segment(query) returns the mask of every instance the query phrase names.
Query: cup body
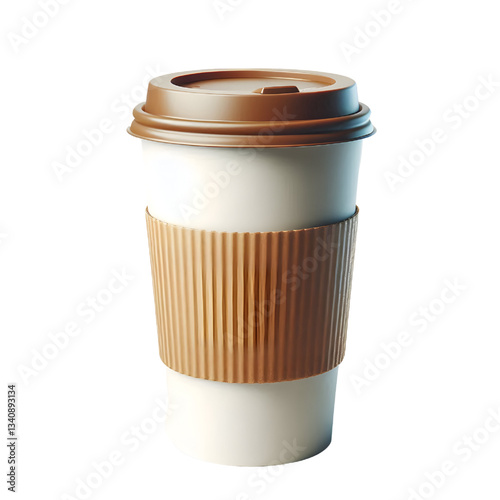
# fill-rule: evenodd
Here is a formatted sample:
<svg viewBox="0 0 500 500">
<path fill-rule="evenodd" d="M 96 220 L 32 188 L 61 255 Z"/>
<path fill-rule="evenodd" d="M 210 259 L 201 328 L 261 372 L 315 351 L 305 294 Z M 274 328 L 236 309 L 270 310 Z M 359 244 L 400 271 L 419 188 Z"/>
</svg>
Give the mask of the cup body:
<svg viewBox="0 0 500 500">
<path fill-rule="evenodd" d="M 342 221 L 353 215 L 356 208 L 356 193 L 362 141 L 357 141 L 315 146 L 279 148 L 230 148 L 189 146 L 143 141 L 144 160 L 147 172 L 148 210 L 153 217 L 171 224 L 203 230 L 234 232 L 266 232 L 308 228 Z M 206 380 L 188 376 L 167 368 L 167 381 L 169 401 L 175 409 L 168 423 L 169 432 L 175 445 L 185 453 L 203 460 L 223 464 L 246 466 L 260 466 L 298 461 L 321 452 L 330 444 L 338 367 L 325 373 L 299 380 L 258 384 L 240 384 Z"/>
<path fill-rule="evenodd" d="M 314 456 L 327 448 L 331 441 L 338 367 L 319 375 L 298 380 L 259 384 L 239 384 L 205 380 L 184 375 L 167 368 L 167 386 L 169 402 L 173 410 L 167 422 L 167 431 L 172 441 L 177 448 L 190 456 L 213 463 L 238 466 L 268 466 L 295 462 Z"/>
<path fill-rule="evenodd" d="M 189 146 L 148 141 L 142 141 L 147 175 L 147 201 L 150 214 L 159 219 L 172 224 L 198 229 L 233 232 L 261 232 L 300 229 L 335 223 L 346 219 L 354 214 L 356 205 L 356 194 L 362 142 L 358 141 L 312 146 L 271 148 L 234 148 Z"/>
</svg>

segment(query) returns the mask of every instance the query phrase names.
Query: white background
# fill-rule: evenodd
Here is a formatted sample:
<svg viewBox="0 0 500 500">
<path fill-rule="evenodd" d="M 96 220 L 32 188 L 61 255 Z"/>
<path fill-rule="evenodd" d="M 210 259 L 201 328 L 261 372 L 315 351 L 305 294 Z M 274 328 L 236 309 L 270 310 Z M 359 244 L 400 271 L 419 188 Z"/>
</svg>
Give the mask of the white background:
<svg viewBox="0 0 500 500">
<path fill-rule="evenodd" d="M 21 0 L 2 7 L 2 81 L 0 212 L 0 285 L 2 349 L 2 435 L 6 435 L 6 382 L 18 383 L 18 499 L 84 498 L 75 487 L 95 472 L 93 464 L 120 453 L 123 460 L 87 498 L 266 499 L 334 498 L 383 500 L 499 498 L 500 432 L 488 415 L 500 412 L 498 212 L 500 88 L 498 6 L 490 0 L 468 2 L 419 0 L 338 2 L 323 0 L 233 0 L 217 11 L 212 1 L 127 1 L 67 0 L 42 27 L 28 30 L 24 18 L 43 23 L 38 0 Z M 348 75 L 357 81 L 361 101 L 369 104 L 378 133 L 365 143 L 358 196 L 361 211 L 347 353 L 340 370 L 332 445 L 322 454 L 304 462 L 272 469 L 230 468 L 198 462 L 175 451 L 160 424 L 136 447 L 130 436 L 133 426 L 151 425 L 157 398 L 166 399 L 165 369 L 158 356 L 154 311 L 144 213 L 144 194 L 139 141 L 126 134 L 133 104 L 145 99 L 143 82 L 161 73 L 214 67 L 275 67 L 317 70 Z M 49 335 L 62 331 L 70 321 L 78 324 L 81 333 L 34 375 L 24 378 L 19 371 L 51 342 Z M 104 120 L 111 129 L 76 167 L 58 180 L 53 164 L 65 161 L 68 147 L 75 147 Z M 134 278 L 94 318 L 77 313 L 79 306 L 105 288 L 113 273 L 123 271 Z M 413 341 L 383 368 L 364 373 L 369 363 L 384 363 L 382 344 L 394 341 L 404 331 Z M 398 175 L 398 165 L 410 156 L 419 164 L 391 190 L 387 172 Z M 446 137 L 422 160 L 415 141 L 428 141 L 437 127 Z M 437 488 L 424 483 L 446 461 L 453 471 Z M 439 301 L 448 279 L 463 288 L 446 305 Z M 479 88 L 483 101 L 472 98 L 482 78 L 495 82 L 489 93 Z M 384 27 L 376 13 L 390 8 L 393 12 Z M 370 380 L 357 391 L 354 381 L 369 374 Z M 430 304 L 435 313 L 426 320 L 419 316 Z M 7 448 L 2 446 L 2 469 L 6 470 Z M 465 101 L 467 117 L 456 118 Z M 371 33 L 364 41 L 359 30 Z"/>
</svg>

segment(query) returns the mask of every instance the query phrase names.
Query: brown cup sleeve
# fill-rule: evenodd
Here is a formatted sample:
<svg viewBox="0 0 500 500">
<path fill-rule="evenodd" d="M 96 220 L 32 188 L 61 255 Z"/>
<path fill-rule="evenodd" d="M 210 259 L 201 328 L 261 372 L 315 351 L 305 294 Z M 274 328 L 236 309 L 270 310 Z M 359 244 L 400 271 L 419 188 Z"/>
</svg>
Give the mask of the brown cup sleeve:
<svg viewBox="0 0 500 500">
<path fill-rule="evenodd" d="M 358 208 L 351 218 L 335 224 L 299 230 L 253 233 L 219 232 L 191 229 L 163 222 L 146 213 L 158 331 L 160 355 L 164 363 L 173 370 L 193 377 L 230 383 L 265 383 L 299 379 L 321 374 L 339 365 L 344 357 L 358 214 Z"/>
</svg>

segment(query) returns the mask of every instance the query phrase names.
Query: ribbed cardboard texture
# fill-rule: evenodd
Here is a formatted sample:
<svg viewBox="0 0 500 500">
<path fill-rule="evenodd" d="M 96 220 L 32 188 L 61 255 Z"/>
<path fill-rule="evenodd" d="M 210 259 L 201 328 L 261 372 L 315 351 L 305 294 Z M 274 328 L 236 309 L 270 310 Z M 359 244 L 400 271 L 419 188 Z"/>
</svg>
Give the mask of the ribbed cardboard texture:
<svg viewBox="0 0 500 500">
<path fill-rule="evenodd" d="M 260 233 L 231 233 L 206 231 L 179 227 L 161 221 L 146 213 L 161 360 L 170 368 L 186 375 L 216 381 L 236 383 L 262 383 L 301 379 L 329 371 L 342 362 L 345 353 L 346 335 L 358 214 L 357 209 L 355 215 L 340 223 L 302 230 Z"/>
</svg>

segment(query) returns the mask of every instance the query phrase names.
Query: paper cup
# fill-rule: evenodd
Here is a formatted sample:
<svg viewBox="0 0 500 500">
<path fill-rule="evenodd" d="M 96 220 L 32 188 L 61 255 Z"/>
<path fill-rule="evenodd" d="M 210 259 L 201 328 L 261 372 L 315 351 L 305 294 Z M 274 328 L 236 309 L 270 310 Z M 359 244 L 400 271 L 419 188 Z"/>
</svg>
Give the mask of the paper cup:
<svg viewBox="0 0 500 500">
<path fill-rule="evenodd" d="M 142 139 L 148 179 L 148 223 L 161 356 L 166 365 L 169 400 L 175 410 L 169 420 L 169 431 L 176 446 L 187 454 L 208 461 L 231 465 L 261 466 L 298 461 L 321 452 L 330 444 L 338 365 L 344 352 L 355 236 L 356 194 L 362 139 L 374 133 L 367 107 L 358 103 L 355 82 L 339 75 L 273 70 L 225 70 L 167 75 L 151 81 L 146 102 L 136 108 L 130 132 Z"/>
</svg>

